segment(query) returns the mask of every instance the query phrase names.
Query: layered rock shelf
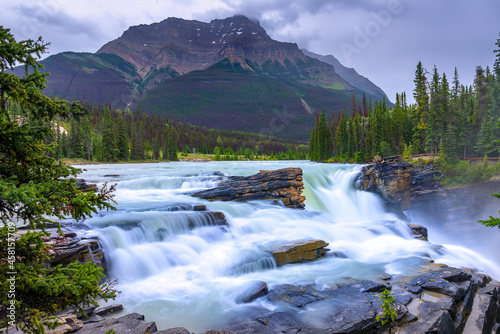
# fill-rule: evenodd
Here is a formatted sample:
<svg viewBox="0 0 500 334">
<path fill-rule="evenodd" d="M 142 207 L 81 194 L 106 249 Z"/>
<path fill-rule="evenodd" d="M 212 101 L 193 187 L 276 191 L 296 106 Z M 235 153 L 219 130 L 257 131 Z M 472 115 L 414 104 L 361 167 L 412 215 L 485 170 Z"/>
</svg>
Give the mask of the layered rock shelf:
<svg viewBox="0 0 500 334">
<path fill-rule="evenodd" d="M 94 192 L 98 191 L 98 188 L 96 184 L 90 184 L 85 181 L 87 180 L 81 179 L 77 179 L 76 181 L 76 185 L 77 189 L 83 192 L 89 192 L 93 191 Z"/>
<path fill-rule="evenodd" d="M 386 289 L 392 289 L 392 293 L 396 300 L 396 310 L 397 316 L 392 333 L 450 333 L 498 333 L 500 323 L 499 282 L 492 282 L 488 276 L 471 270 L 454 268 L 443 265 L 434 264 L 423 267 L 420 272 L 410 277 L 390 279 L 386 282 L 348 279 L 344 282 L 319 289 L 312 285 L 299 286 L 286 284 L 272 287 L 266 297 L 268 301 L 282 306 L 278 312 L 266 312 L 262 309 L 262 314 L 242 322 L 236 322 L 227 329 L 239 334 L 266 333 L 388 333 L 388 326 L 382 326 L 375 316 L 381 315 L 380 292 Z"/>
<path fill-rule="evenodd" d="M 376 317 L 382 313 L 380 295 L 383 290 L 390 289 L 395 299 L 395 310 L 397 314 L 391 333 L 408 334 L 433 333 L 451 334 L 474 333 L 500 333 L 500 283 L 492 280 L 488 275 L 472 270 L 455 268 L 440 264 L 431 264 L 421 267 L 419 272 L 410 276 L 382 278 L 380 281 L 358 280 L 346 278 L 341 282 L 320 287 L 312 285 L 295 285 L 285 284 L 269 287 L 263 282 L 254 282 L 244 294 L 251 298 L 238 302 L 250 302 L 256 299 L 261 299 L 278 307 L 278 311 L 271 311 L 257 303 L 254 310 L 244 318 L 235 319 L 222 329 L 206 331 L 202 334 L 227 334 L 324 333 L 365 334 L 389 333 L 388 327 L 380 324 Z M 141 334 L 151 333 L 162 334 L 188 334 L 193 333 L 183 326 L 158 331 L 155 321 L 146 321 L 144 316 L 137 313 L 121 315 L 123 308 L 120 304 L 98 308 L 88 307 L 84 309 L 85 315 L 75 315 L 72 308 L 59 313 L 60 326 L 49 333 L 104 334 L 112 329 L 118 333 Z M 22 333 L 12 330 L 8 333 Z"/>
<path fill-rule="evenodd" d="M 322 240 L 296 240 L 298 241 L 287 242 L 266 250 L 272 254 L 278 267 L 288 264 L 296 263 L 309 262 L 324 256 L 329 249 L 325 248 L 329 244 Z"/>
<path fill-rule="evenodd" d="M 285 207 L 301 209 L 305 207 L 304 202 L 305 198 L 302 194 L 303 187 L 302 168 L 285 168 L 276 170 L 268 171 L 263 170 L 254 175 L 248 176 L 232 176 L 226 181 L 220 183 L 218 187 L 202 191 L 192 194 L 193 196 L 213 201 L 233 201 L 244 202 L 254 200 L 281 200 Z"/>
<path fill-rule="evenodd" d="M 362 190 L 369 191 L 378 195 L 384 202 L 387 208 L 406 219 L 402 212 L 406 210 L 410 214 L 416 214 L 424 219 L 428 219 L 448 225 L 460 226 L 461 229 L 466 229 L 468 225 L 476 226 L 478 220 L 498 215 L 499 200 L 489 194 L 500 192 L 500 180 L 491 180 L 465 186 L 450 188 L 444 188 L 442 184 L 442 175 L 432 163 L 422 164 L 411 164 L 398 157 L 388 157 L 377 163 L 373 163 L 364 167 L 358 180 L 358 187 Z"/>
<path fill-rule="evenodd" d="M 416 201 L 426 201 L 430 203 L 443 196 L 443 188 L 439 180 L 443 177 L 432 164 L 417 165 L 411 164 L 403 160 L 396 156 L 387 158 L 378 163 L 371 164 L 363 168 L 359 184 L 359 189 L 372 192 L 380 196 L 388 207 L 397 213 L 408 210 Z"/>
</svg>

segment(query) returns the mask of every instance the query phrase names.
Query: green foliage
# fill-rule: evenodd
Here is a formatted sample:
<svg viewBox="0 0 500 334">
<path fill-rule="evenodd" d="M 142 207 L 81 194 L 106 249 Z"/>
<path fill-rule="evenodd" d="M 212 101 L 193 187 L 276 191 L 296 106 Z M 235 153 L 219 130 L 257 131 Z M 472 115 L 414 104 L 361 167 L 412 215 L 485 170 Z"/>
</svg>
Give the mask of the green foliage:
<svg viewBox="0 0 500 334">
<path fill-rule="evenodd" d="M 70 217 L 80 220 L 102 209 L 114 209 L 108 201 L 112 199 L 113 188 L 104 187 L 99 193 L 83 193 L 77 189 L 75 183 L 79 170 L 54 159 L 56 145 L 54 136 L 53 125 L 56 120 L 67 120 L 71 114 L 76 121 L 85 113 L 79 104 L 46 97 L 42 92 L 45 86 L 46 74 L 40 74 L 41 65 L 35 60 L 45 51 L 47 45 L 40 40 L 36 42 L 30 40 L 17 42 L 9 30 L 0 26 L 0 191 L 2 195 L 0 199 L 0 282 L 2 291 L 9 291 L 8 280 L 15 273 L 15 290 L 13 294 L 1 294 L 0 317 L 4 322 L 19 325 L 25 332 L 44 333 L 44 325 L 56 325 L 49 316 L 59 309 L 80 303 L 95 303 L 97 298 L 114 298 L 114 291 L 108 286 L 99 286 L 99 280 L 103 277 L 102 269 L 94 267 L 92 263 L 82 265 L 74 263 L 66 267 L 44 268 L 48 247 L 42 243 L 43 232 L 29 232 L 21 236 L 13 236 L 16 223 L 25 223 L 32 229 L 44 229 L 47 223 L 57 223 L 58 219 Z M 25 65 L 24 77 L 18 78 L 9 71 L 17 62 Z M 15 305 L 15 319 L 6 318 L 9 305 Z M 9 110 L 11 105 L 16 106 L 17 115 L 13 115 Z"/>
<path fill-rule="evenodd" d="M 45 268 L 45 262 L 49 258 L 48 253 L 49 247 L 43 243 L 43 238 L 46 234 L 42 232 L 33 232 L 29 231 L 13 241 L 9 241 L 9 230 L 6 224 L 0 230 L 0 252 L 1 258 L 10 260 L 0 265 L 0 290 L 5 291 L 12 291 L 13 295 L 3 294 L 0 298 L 3 305 L 10 305 L 11 299 L 15 301 L 16 318 L 24 332 L 42 333 L 41 326 L 56 327 L 58 322 L 46 316 L 73 305 L 79 312 L 83 312 L 81 305 L 97 305 L 97 299 L 103 299 L 107 300 L 115 297 L 116 293 L 113 289 L 114 284 L 99 286 L 99 282 L 104 276 L 101 268 L 96 268 L 94 264 L 90 262 L 84 264 L 72 263 L 65 267 L 60 266 L 49 268 Z M 10 280 L 15 277 L 15 290 L 10 289 Z M 8 249 L 15 249 L 14 257 L 9 257 Z M 8 274 L 10 272 L 16 272 L 15 276 Z"/>
<path fill-rule="evenodd" d="M 395 311 L 395 300 L 391 293 L 389 289 L 385 289 L 385 290 L 381 292 L 380 300 L 382 303 L 381 309 L 383 310 L 382 316 L 378 315 L 376 317 L 377 321 L 379 321 L 382 326 L 389 325 L 389 332 L 391 332 L 392 325 L 397 317 L 397 313 Z"/>
<path fill-rule="evenodd" d="M 489 219 L 487 220 L 479 220 L 480 223 L 487 227 L 496 227 L 500 228 L 500 218 L 489 216 Z M 497 198 L 500 198 L 500 194 L 490 194 L 493 196 Z"/>
<path fill-rule="evenodd" d="M 473 166 L 467 161 L 462 161 L 451 158 L 443 151 L 441 151 L 439 158 L 435 160 L 436 167 L 443 174 L 444 178 L 443 182 L 445 186 L 450 187 L 459 186 L 476 183 L 478 182 L 487 180 L 500 172 L 500 165 L 498 164 L 491 166 L 488 165 L 488 159 L 486 155 L 482 165 L 477 166 Z"/>
<path fill-rule="evenodd" d="M 413 91 L 415 103 L 408 106 L 405 93 L 396 94 L 396 102 L 392 109 L 388 109 L 385 100 L 367 103 L 365 98 L 360 106 L 353 96 L 351 103 L 350 114 L 343 110 L 332 115 L 328 125 L 329 136 L 320 131 L 320 118 L 317 118 L 315 128 L 310 132 L 309 149 L 310 160 L 323 161 L 333 157 L 332 161 L 355 161 L 364 162 L 371 161 L 377 155 L 384 156 L 400 154 L 409 161 L 413 155 L 437 152 L 441 142 L 445 153 L 451 158 L 456 159 L 461 158 L 465 159 L 481 157 L 485 155 L 498 156 L 500 148 L 500 129 L 496 126 L 500 116 L 500 41 L 496 42 L 499 49 L 494 51 L 497 57 L 492 74 L 488 68 L 477 67 L 473 86 L 465 86 L 460 84 L 458 72 L 455 68 L 451 89 L 445 72 L 441 75 L 435 66 L 431 82 L 427 80 L 428 71 L 418 62 L 414 79 L 415 87 Z M 446 170 L 451 172 L 450 178 L 460 178 L 464 180 L 450 180 L 451 184 L 461 184 L 484 179 L 493 172 L 492 168 L 484 169 L 478 168 L 465 170 L 466 176 L 455 175 L 454 169 L 464 170 L 464 165 L 457 164 L 456 166 L 444 166 Z M 332 138 L 327 144 L 322 140 L 328 137 Z"/>
</svg>

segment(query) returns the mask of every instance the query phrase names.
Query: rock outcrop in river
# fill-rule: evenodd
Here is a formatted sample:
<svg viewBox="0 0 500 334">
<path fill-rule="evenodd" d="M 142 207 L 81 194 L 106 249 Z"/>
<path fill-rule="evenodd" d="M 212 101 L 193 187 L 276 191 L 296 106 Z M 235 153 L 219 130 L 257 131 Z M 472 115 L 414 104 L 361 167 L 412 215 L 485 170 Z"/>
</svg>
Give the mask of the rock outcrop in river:
<svg viewBox="0 0 500 334">
<path fill-rule="evenodd" d="M 194 193 L 193 196 L 198 197 L 212 201 L 233 201 L 244 202 L 254 200 L 281 200 L 286 207 L 292 208 L 303 209 L 305 197 L 301 195 L 303 187 L 302 168 L 285 168 L 283 169 L 273 170 L 269 171 L 263 170 L 256 174 L 249 176 L 230 176 L 228 180 L 220 183 L 218 187 Z"/>
<path fill-rule="evenodd" d="M 371 164 L 363 168 L 358 184 L 359 189 L 376 193 L 384 202 L 389 210 L 402 215 L 402 211 L 408 210 L 408 213 L 417 213 L 425 219 L 441 222 L 442 224 L 451 223 L 459 225 L 464 224 L 477 224 L 478 219 L 487 219 L 489 215 L 497 216 L 500 203 L 498 199 L 489 195 L 500 192 L 500 181 L 496 180 L 486 181 L 471 185 L 451 188 L 444 188 L 442 184 L 442 175 L 432 163 L 423 164 L 411 164 L 397 157 L 388 157 L 377 163 Z"/>
<path fill-rule="evenodd" d="M 386 204 L 388 208 L 398 213 L 407 210 L 416 202 L 424 202 L 432 203 L 438 198 L 444 195 L 442 186 L 439 182 L 442 176 L 432 164 L 417 165 L 411 164 L 396 156 L 387 158 L 378 163 L 371 164 L 363 168 L 359 186 L 361 190 L 370 191 L 380 196 Z"/>
</svg>

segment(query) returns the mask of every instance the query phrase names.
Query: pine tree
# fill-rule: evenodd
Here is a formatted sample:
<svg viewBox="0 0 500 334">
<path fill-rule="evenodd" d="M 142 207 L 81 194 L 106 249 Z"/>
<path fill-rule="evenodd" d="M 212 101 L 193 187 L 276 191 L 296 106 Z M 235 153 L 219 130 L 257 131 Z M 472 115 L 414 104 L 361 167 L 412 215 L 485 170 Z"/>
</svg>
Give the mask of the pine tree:
<svg viewBox="0 0 500 334">
<path fill-rule="evenodd" d="M 419 60 L 415 74 L 415 80 L 414 78 L 415 87 L 413 95 L 416 102 L 416 107 L 412 116 L 413 124 L 414 122 L 412 145 L 415 150 L 419 152 L 423 152 L 426 139 L 427 117 L 428 116 L 429 100 L 427 85 L 426 71 Z"/>
<path fill-rule="evenodd" d="M 117 120 L 117 135 L 116 139 L 117 153 L 117 159 L 121 161 L 128 161 L 129 157 L 129 141 L 127 133 L 126 125 L 124 120 L 122 114 L 119 114 Z"/>
<path fill-rule="evenodd" d="M 40 40 L 16 41 L 10 31 L 0 26 L 0 223 L 0 291 L 9 291 L 11 273 L 15 272 L 16 291 L 14 298 L 5 292 L 0 295 L 0 328 L 7 324 L 19 326 L 25 333 L 45 333 L 44 325 L 55 327 L 55 323 L 47 317 L 71 305 L 96 304 L 97 299 L 114 297 L 114 292 L 98 285 L 103 276 L 101 268 L 97 268 L 90 262 L 83 265 L 73 263 L 64 268 L 59 266 L 51 268 L 46 267 L 48 248 L 43 239 L 45 233 L 32 231 L 36 228 L 44 230 L 49 222 L 60 227 L 58 221 L 70 216 L 78 221 L 100 210 L 113 208 L 108 202 L 111 197 L 110 189 L 104 188 L 98 193 L 83 193 L 76 188 L 76 178 L 80 171 L 53 158 L 53 145 L 46 143 L 47 138 L 54 140 L 53 124 L 55 119 L 68 120 L 71 113 L 75 119 L 84 114 L 80 104 L 57 99 L 52 100 L 43 94 L 47 75 L 40 72 L 43 67 L 36 60 L 45 52 L 47 44 Z M 22 105 L 23 121 L 13 120 L 8 109 L 9 102 Z M 16 231 L 16 222 L 24 222 L 30 230 L 12 241 L 11 235 Z M 21 79 L 10 72 L 18 64 L 24 65 L 25 71 Z M 15 305 L 15 317 L 11 318 L 7 311 L 7 306 Z M 15 254 L 10 254 L 8 249 L 15 249 Z"/>
<path fill-rule="evenodd" d="M 114 123 L 109 107 L 104 108 L 104 113 L 102 121 L 102 135 L 103 155 L 104 161 L 113 162 L 117 160 L 117 153 L 116 140 L 114 130 Z"/>
<path fill-rule="evenodd" d="M 433 75 L 430 86 L 430 104 L 428 114 L 426 137 L 426 150 L 429 150 L 434 153 L 437 153 L 437 147 L 441 140 L 442 140 L 441 136 L 442 132 L 440 121 L 441 108 L 441 97 L 439 93 L 441 85 L 441 80 L 436 66 L 434 66 Z"/>
</svg>

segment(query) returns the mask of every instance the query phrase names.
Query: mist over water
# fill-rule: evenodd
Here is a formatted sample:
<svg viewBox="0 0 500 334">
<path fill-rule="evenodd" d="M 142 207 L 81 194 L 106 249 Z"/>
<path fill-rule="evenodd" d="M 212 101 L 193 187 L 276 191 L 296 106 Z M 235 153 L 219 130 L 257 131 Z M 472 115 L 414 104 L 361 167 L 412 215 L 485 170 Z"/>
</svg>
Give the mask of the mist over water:
<svg viewBox="0 0 500 334">
<path fill-rule="evenodd" d="M 119 280 L 118 290 L 122 291 L 115 302 L 125 305 L 126 311 L 145 314 L 147 321 L 155 321 L 160 329 L 182 326 L 196 332 L 222 327 L 226 321 L 252 315 L 259 309 L 273 310 L 278 307 L 262 298 L 248 304 L 239 303 L 242 292 L 256 281 L 265 281 L 271 290 L 277 284 L 314 284 L 318 289 L 340 282 L 346 278 L 378 280 L 389 275 L 403 275 L 417 271 L 418 267 L 433 260 L 455 266 L 476 267 L 495 277 L 500 277 L 498 266 L 475 252 L 451 240 L 439 239 L 444 245 L 414 239 L 406 223 L 401 221 L 393 214 L 385 211 L 380 200 L 375 195 L 355 189 L 355 181 L 361 167 L 356 165 L 326 164 L 291 161 L 275 162 L 210 162 L 206 163 L 180 162 L 149 164 L 100 165 L 79 166 L 85 170 L 81 177 L 92 183 L 117 183 L 117 211 L 100 213 L 86 222 L 93 228 L 86 234 L 98 237 L 105 249 L 109 278 Z M 296 210 L 274 205 L 270 201 L 236 202 L 210 202 L 189 196 L 190 192 L 213 187 L 223 179 L 225 175 L 251 175 L 263 169 L 273 170 L 286 167 L 301 167 L 304 172 L 306 210 Z M 273 256 L 265 250 L 282 242 L 308 238 L 324 240 L 329 243 L 330 255 L 311 263 L 287 265 L 277 268 Z M 224 212 L 230 226 L 214 226 L 214 220 L 202 212 L 185 211 L 191 204 L 205 204 L 210 211 Z M 429 239 L 435 243 L 433 233 L 439 234 L 439 228 L 431 228 Z M 425 225 L 424 221 L 412 221 Z"/>
</svg>

